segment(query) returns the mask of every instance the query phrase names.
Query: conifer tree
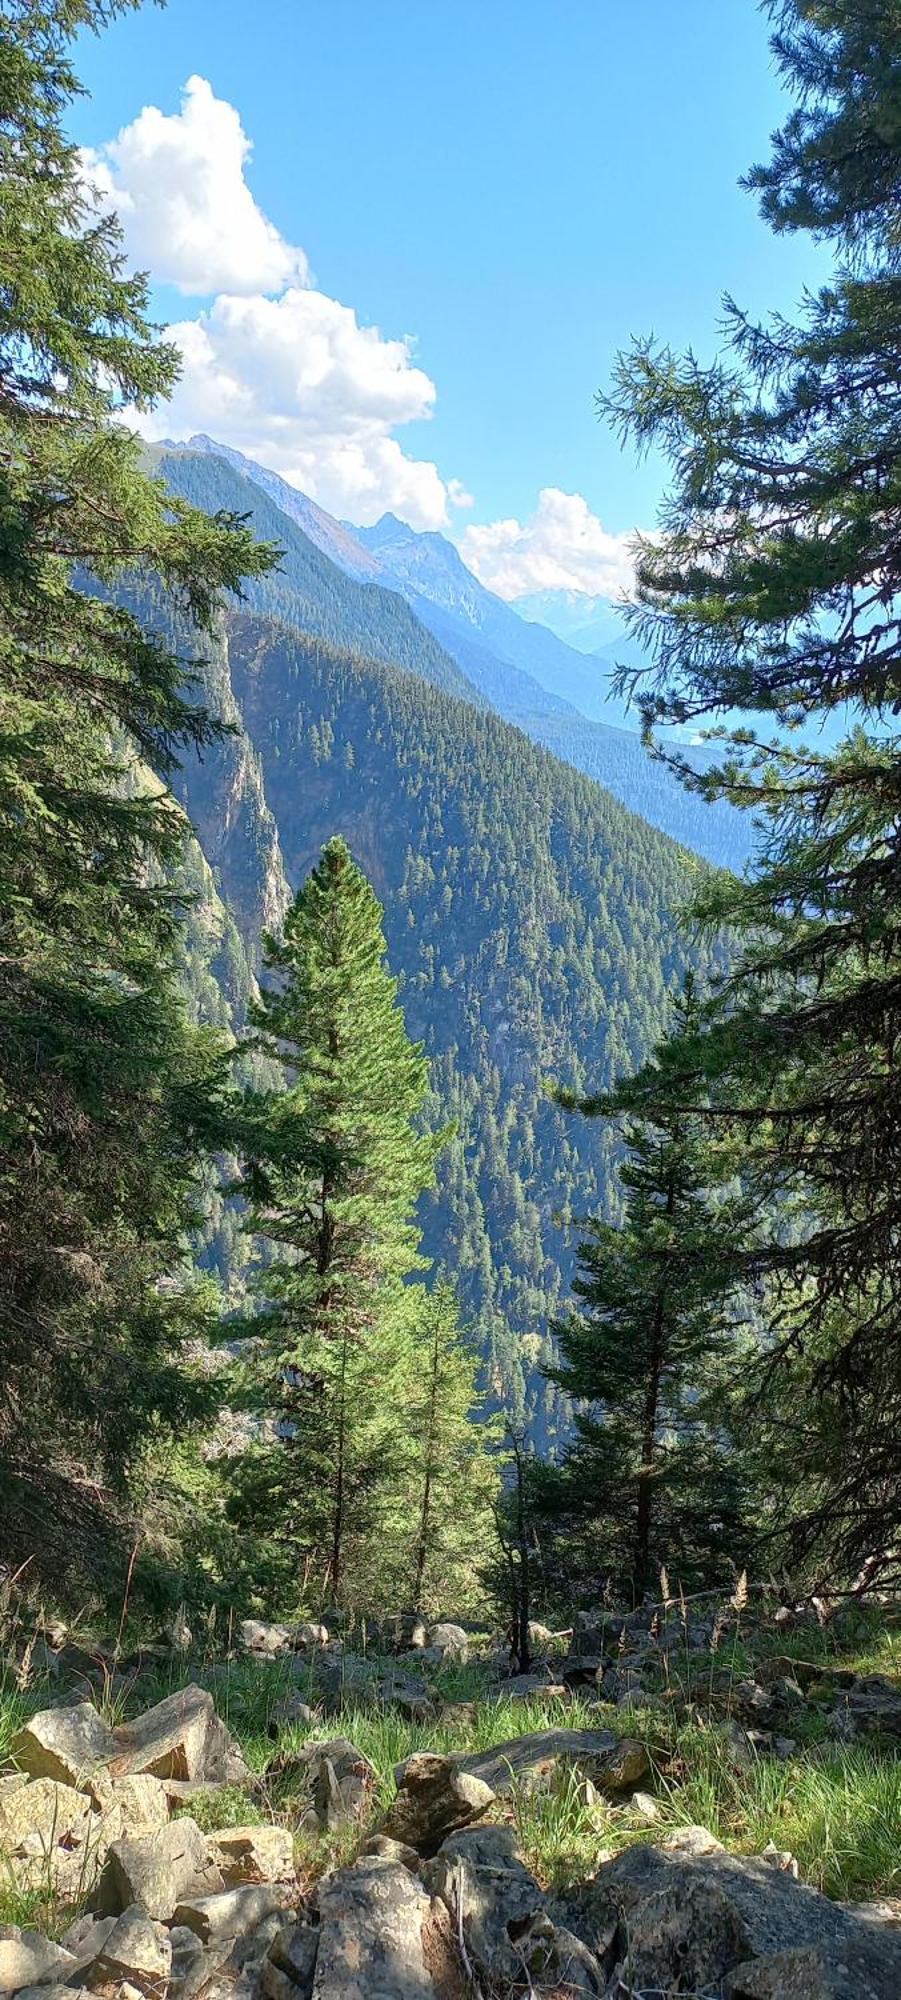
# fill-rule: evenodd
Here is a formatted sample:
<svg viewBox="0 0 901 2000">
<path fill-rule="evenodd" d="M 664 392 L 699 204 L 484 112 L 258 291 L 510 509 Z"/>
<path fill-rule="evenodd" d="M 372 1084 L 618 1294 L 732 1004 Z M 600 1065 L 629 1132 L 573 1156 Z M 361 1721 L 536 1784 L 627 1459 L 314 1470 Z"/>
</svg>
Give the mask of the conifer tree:
<svg viewBox="0 0 901 2000">
<path fill-rule="evenodd" d="M 440 1282 L 424 1300 L 409 1393 L 408 1420 L 414 1451 L 411 1498 L 415 1512 L 412 1604 L 419 1610 L 435 1611 L 443 1604 L 462 1608 L 463 1596 L 477 1574 L 491 1540 L 492 1510 L 499 1478 L 499 1461 L 492 1453 L 499 1439 L 498 1421 L 484 1418 L 477 1422 L 484 1399 L 477 1391 L 478 1357 L 460 1331 L 456 1297 L 447 1282 Z"/>
<path fill-rule="evenodd" d="M 171 885 L 189 828 L 165 784 L 179 750 L 207 740 L 215 725 L 192 697 L 190 664 L 139 625 L 109 594 L 121 572 L 155 574 L 201 627 L 211 623 L 219 590 L 272 559 L 233 518 L 211 518 L 173 498 L 146 472 L 140 444 L 124 419 L 172 389 L 178 358 L 148 323 L 146 280 L 125 273 L 117 221 L 97 210 L 63 123 L 79 87 L 67 50 L 70 37 L 121 12 L 114 0 L 4 0 L 0 10 L 0 571 L 0 1053 L 0 1465 L 4 1552 L 16 1557 L 21 1482 L 49 1493 L 54 1472 L 78 1461 L 102 1480 L 120 1481 L 150 1428 L 185 1416 L 192 1391 L 173 1357 L 195 1318 L 194 1296 L 178 1275 L 219 1059 L 213 1041 L 189 1024 L 176 987 L 180 901 Z M 40 1541 L 25 1495 L 26 1553 Z"/>
<path fill-rule="evenodd" d="M 733 1292 L 733 1254 L 748 1236 L 748 1203 L 733 1183 L 735 1156 L 710 1144 L 698 1118 L 663 1113 L 658 1120 L 625 1119 L 627 1155 L 618 1172 L 624 1200 L 623 1226 L 593 1220 L 579 1249 L 580 1271 L 573 1288 L 580 1306 L 556 1325 L 561 1360 L 546 1372 L 575 1400 L 575 1442 L 559 1468 L 536 1468 L 538 1506 L 553 1526 L 560 1568 L 597 1588 L 604 1577 L 641 1599 L 664 1565 L 687 1586 L 726 1573 L 738 1547 L 740 1470 L 724 1429 L 726 1363 L 733 1367 L 741 1337 L 741 1311 Z M 689 976 L 683 998 L 674 1003 L 674 1032 L 691 1031 L 699 1010 Z M 591 1115 L 622 1116 L 623 1102 L 616 1092 L 581 1104 Z"/>
<path fill-rule="evenodd" d="M 727 300 L 728 350 L 710 368 L 645 340 L 624 359 L 608 407 L 626 437 L 664 449 L 674 471 L 659 538 L 642 546 L 633 625 L 655 658 L 650 670 L 623 678 L 640 698 L 648 726 L 748 714 L 716 769 L 685 782 L 758 812 L 763 825 L 760 868 L 746 883 L 717 879 L 704 892 L 699 914 L 738 933 L 741 955 L 705 1033 L 691 1032 L 633 1086 L 631 1108 L 649 1118 L 699 1110 L 716 1130 L 743 1134 L 747 1177 L 778 1220 L 743 1266 L 768 1287 L 770 1331 L 756 1388 L 758 1411 L 780 1402 L 809 1475 L 791 1552 L 852 1575 L 896 1562 L 901 1496 L 896 1442 L 901 1415 L 901 897 L 898 862 L 901 795 L 901 321 L 901 17 L 897 0 L 773 0 L 774 53 L 798 104 L 775 137 L 771 159 L 748 176 L 774 229 L 809 231 L 835 248 L 834 277 L 805 299 L 795 318 L 756 325 Z"/>
<path fill-rule="evenodd" d="M 266 1306 L 251 1326 L 257 1351 L 247 1373 L 250 1398 L 278 1427 L 269 1444 L 252 1453 L 244 1470 L 244 1504 L 290 1548 L 297 1572 L 305 1567 L 333 1597 L 363 1599 L 372 1565 L 387 1564 L 399 1508 L 406 1514 L 406 1541 L 410 1539 L 408 1391 L 422 1309 L 421 1288 L 406 1281 L 423 1268 L 415 1206 L 432 1177 L 442 1138 L 421 1130 L 420 1119 L 429 1077 L 421 1048 L 409 1040 L 386 959 L 380 905 L 342 839 L 334 838 L 294 900 L 279 939 L 265 939 L 264 966 L 276 979 L 265 987 L 254 1015 L 260 1047 L 287 1067 L 290 1088 L 250 1100 L 245 1189 L 253 1206 L 252 1225 L 274 1248 L 259 1284 Z"/>
</svg>

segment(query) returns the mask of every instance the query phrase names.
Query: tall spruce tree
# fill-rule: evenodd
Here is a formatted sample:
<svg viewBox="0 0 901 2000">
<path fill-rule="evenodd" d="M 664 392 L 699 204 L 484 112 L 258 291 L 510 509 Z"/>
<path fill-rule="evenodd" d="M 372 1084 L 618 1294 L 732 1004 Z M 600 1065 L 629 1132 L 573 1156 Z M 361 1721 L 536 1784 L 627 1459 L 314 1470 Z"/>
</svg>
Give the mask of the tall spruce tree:
<svg viewBox="0 0 901 2000">
<path fill-rule="evenodd" d="M 211 623 L 218 591 L 271 559 L 235 519 L 211 519 L 168 495 L 146 472 L 139 442 L 123 420 L 128 406 L 145 411 L 174 384 L 178 358 L 148 323 L 145 279 L 126 275 L 116 220 L 97 212 L 63 122 L 79 86 L 68 55 L 69 37 L 122 11 L 113 0 L 2 0 L 0 7 L 0 584 L 0 1090 L 0 1554 L 15 1559 L 41 1544 L 58 1586 L 78 1542 L 68 1529 L 80 1496 L 122 1479 L 149 1431 L 185 1415 L 191 1392 L 176 1351 L 197 1317 L 191 1291 L 178 1277 L 210 1095 L 215 1092 L 218 1056 L 211 1039 L 189 1025 L 176 988 L 179 899 L 169 886 L 188 828 L 165 784 L 180 746 L 203 743 L 214 724 L 192 698 L 189 665 L 109 599 L 121 570 L 157 575 L 201 626 Z M 54 1482 L 75 1468 L 79 1480 L 63 1494 Z"/>
<path fill-rule="evenodd" d="M 535 1505 L 549 1524 L 553 1565 L 562 1577 L 597 1590 L 603 1579 L 627 1588 L 639 1602 L 664 1566 L 687 1587 L 725 1576 L 741 1551 L 741 1467 L 725 1427 L 728 1381 L 742 1343 L 743 1307 L 734 1290 L 734 1254 L 747 1239 L 750 1222 L 747 1201 L 735 1183 L 735 1149 L 711 1144 L 699 1118 L 663 1111 L 655 1121 L 625 1119 L 627 1154 L 618 1172 L 626 1210 L 621 1228 L 599 1219 L 590 1224 L 579 1251 L 580 1271 L 573 1288 L 580 1307 L 555 1325 L 561 1359 L 548 1373 L 575 1401 L 575 1441 L 559 1467 L 535 1468 Z M 674 1034 L 693 1030 L 700 1012 L 689 977 L 683 997 L 674 1004 Z M 580 1107 L 592 1115 L 621 1118 L 624 1104 L 615 1090 L 608 1097 L 585 1100 Z"/>
<path fill-rule="evenodd" d="M 279 939 L 265 939 L 264 966 L 277 979 L 265 987 L 254 1015 L 260 1047 L 289 1070 L 290 1088 L 248 1101 L 249 1139 L 243 1186 L 252 1203 L 252 1225 L 274 1248 L 259 1284 L 266 1306 L 251 1326 L 256 1348 L 246 1373 L 249 1398 L 276 1428 L 244 1465 L 242 1508 L 290 1550 L 296 1578 L 305 1575 L 322 1591 L 363 1608 L 390 1560 L 400 1511 L 410 1540 L 408 1469 L 412 1447 L 406 1406 L 422 1310 L 422 1288 L 406 1281 L 422 1269 L 416 1203 L 430 1184 L 442 1139 L 419 1126 L 429 1077 L 420 1046 L 410 1043 L 388 967 L 379 901 L 341 838 L 333 838 L 295 899 Z"/>
<path fill-rule="evenodd" d="M 625 435 L 665 451 L 674 470 L 659 539 L 642 545 L 633 626 L 655 657 L 649 671 L 622 676 L 641 700 L 647 726 L 748 713 L 717 768 L 685 782 L 759 812 L 763 827 L 759 872 L 741 885 L 719 878 L 703 894 L 701 916 L 734 926 L 743 948 L 708 1032 L 689 1034 L 633 1086 L 630 1107 L 653 1118 L 696 1110 L 720 1131 L 744 1135 L 747 1174 L 778 1220 L 745 1266 L 768 1284 L 770 1329 L 755 1408 L 771 1417 L 777 1403 L 798 1485 L 789 1553 L 848 1577 L 898 1568 L 901 1502 L 897 1438 L 901 1416 L 901 746 L 896 723 L 901 687 L 901 9 L 895 0 L 783 0 L 769 7 L 780 72 L 799 101 L 749 182 L 776 230 L 807 230 L 836 248 L 834 277 L 804 301 L 795 320 L 756 325 L 727 300 L 727 352 L 710 368 L 643 341 L 622 362 L 608 409 Z"/>
</svg>

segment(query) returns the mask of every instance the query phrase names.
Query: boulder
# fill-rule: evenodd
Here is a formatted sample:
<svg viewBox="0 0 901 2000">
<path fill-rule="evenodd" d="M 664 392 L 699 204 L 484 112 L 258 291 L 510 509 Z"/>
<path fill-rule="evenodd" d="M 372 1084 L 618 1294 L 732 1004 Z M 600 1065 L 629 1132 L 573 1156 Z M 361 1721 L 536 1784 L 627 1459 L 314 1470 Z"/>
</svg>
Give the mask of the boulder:
<svg viewBox="0 0 901 2000">
<path fill-rule="evenodd" d="M 510 1827 L 476 1826 L 453 1834 L 443 1843 L 435 1859 L 424 1864 L 422 1877 L 449 1910 L 455 1935 L 462 1934 L 468 1957 L 478 1979 L 491 1992 L 561 1992 L 570 2000 L 604 1992 L 604 1978 L 597 1960 L 580 1938 L 553 1923 L 538 1883 L 523 1862 Z"/>
<path fill-rule="evenodd" d="M 147 1996 L 162 1992 L 167 1984 L 171 1967 L 172 1949 L 168 1932 L 162 1924 L 154 1921 L 140 1905 L 134 1904 L 121 1914 L 103 1943 L 89 1974 L 89 1983 L 92 1988 L 125 1982 Z"/>
<path fill-rule="evenodd" d="M 108 1842 L 120 1838 L 133 1838 L 159 1831 L 169 1820 L 169 1796 L 164 1782 L 148 1774 L 111 1779 L 106 1771 L 95 1773 L 87 1787 L 88 1793 L 101 1815 L 104 1834 Z"/>
<path fill-rule="evenodd" d="M 549 1785 L 561 1764 L 575 1766 L 601 1790 L 610 1793 L 633 1789 L 651 1774 L 651 1763 L 644 1746 L 627 1738 L 622 1740 L 609 1731 L 559 1728 L 530 1733 L 501 1743 L 481 1752 L 455 1756 L 454 1762 L 461 1771 L 481 1779 L 501 1796 L 522 1785 L 529 1789 L 541 1789 Z"/>
<path fill-rule="evenodd" d="M 93 1811 L 90 1800 L 75 1788 L 47 1777 L 4 1791 L 0 1799 L 0 1854 L 5 1874 L 20 1888 L 50 1888 L 64 1896 L 90 1887 L 105 1853 L 106 1843 L 101 1816 Z"/>
<path fill-rule="evenodd" d="M 395 1651 L 418 1650 L 426 1647 L 427 1637 L 425 1624 L 418 1613 L 408 1612 L 394 1615 L 385 1620 L 382 1629 L 384 1641 Z"/>
<path fill-rule="evenodd" d="M 116 1753 L 115 1738 L 90 1701 L 83 1701 L 71 1706 L 49 1709 L 34 1715 L 13 1739 L 12 1754 L 19 1767 L 33 1778 L 46 1777 L 71 1786 L 79 1786 L 97 1769 L 111 1763 Z"/>
<path fill-rule="evenodd" d="M 210 1895 L 190 1896 L 179 1901 L 174 1913 L 174 1924 L 192 1930 L 204 1944 L 217 1944 L 256 1932 L 266 1918 L 285 1909 L 285 1892 L 269 1884 L 248 1884 Z"/>
<path fill-rule="evenodd" d="M 137 1718 L 114 1729 L 115 1754 L 111 1767 L 113 1775 L 148 1774 L 164 1779 L 242 1782 L 248 1775 L 243 1756 L 216 1713 L 210 1693 L 195 1684 L 179 1690 Z"/>
<path fill-rule="evenodd" d="M 427 1640 L 429 1648 L 440 1649 L 443 1656 L 464 1662 L 468 1659 L 469 1647 L 468 1635 L 462 1627 L 448 1621 L 441 1621 L 431 1626 L 428 1631 Z"/>
<path fill-rule="evenodd" d="M 289 1635 L 291 1644 L 294 1648 L 302 1650 L 324 1646 L 329 1643 L 329 1631 L 324 1624 L 313 1622 L 303 1621 L 292 1627 Z"/>
<path fill-rule="evenodd" d="M 78 1962 L 75 1956 L 61 1945 L 53 1942 L 37 1931 L 4 1924 L 0 1929 L 0 1993 L 13 1992 L 28 1986 L 46 1986 L 53 1982 L 65 1984 L 70 1975 L 77 1972 Z"/>
<path fill-rule="evenodd" d="M 266 1883 L 289 1880 L 294 1875 L 293 1840 L 289 1829 L 273 1824 L 227 1828 L 209 1835 L 208 1845 L 212 1860 L 218 1868 L 226 1888 L 248 1883 Z"/>
<path fill-rule="evenodd" d="M 312 1725 L 315 1720 L 315 1711 L 298 1692 L 292 1692 L 280 1699 L 273 1707 L 267 1727 L 267 1732 L 271 1739 L 277 1739 L 283 1730 L 295 1727 L 301 1728 Z"/>
<path fill-rule="evenodd" d="M 851 1975 L 847 1966 L 833 1963 L 819 1950 L 804 1947 L 785 1951 L 741 1965 L 728 1975 L 724 1988 L 725 2000 L 872 2000 L 872 1988 L 861 1986 Z"/>
<path fill-rule="evenodd" d="M 247 1618 L 238 1627 L 238 1637 L 242 1650 L 265 1657 L 274 1657 L 291 1649 L 292 1637 L 287 1628 L 278 1624 L 271 1624 Z"/>
<path fill-rule="evenodd" d="M 87 1970 L 94 1962 L 117 1922 L 116 1917 L 99 1918 L 89 1913 L 78 1918 L 65 1932 L 59 1942 L 72 1954 L 79 1970 Z"/>
<path fill-rule="evenodd" d="M 154 1835 L 116 1841 L 110 1847 L 98 1888 L 98 1905 L 104 1913 L 118 1914 L 138 1902 L 156 1921 L 168 1921 L 185 1895 L 206 1894 L 221 1887 L 221 1874 L 208 1852 L 206 1839 L 194 1820 L 186 1817 L 173 1820 Z"/>
<path fill-rule="evenodd" d="M 167 2000 L 194 2000 L 194 1996 L 208 1987 L 213 1976 L 225 1960 L 227 1953 L 225 1947 L 214 1951 L 204 1945 L 194 1931 L 185 1926 L 171 1925 L 169 1931 L 172 1956 Z"/>
<path fill-rule="evenodd" d="M 394 2000 L 436 2000 L 427 1954 L 431 1909 L 430 1897 L 405 1867 L 383 1857 L 366 1857 L 351 1867 L 341 1869 L 324 1879 L 319 1888 L 319 1944 L 312 1990 L 313 2000 Z"/>
<path fill-rule="evenodd" d="M 433 1852 L 448 1833 L 482 1817 L 493 1803 L 495 1792 L 488 1783 L 462 1769 L 456 1758 L 421 1751 L 408 1758 L 397 1775 L 398 1791 L 381 1828 L 384 1834 L 423 1853 Z"/>
<path fill-rule="evenodd" d="M 901 1935 L 888 1929 L 865 1924 L 821 1894 L 760 1859 L 741 1859 L 722 1851 L 691 1852 L 658 1846 L 635 1846 L 601 1866 L 569 1911 L 569 1923 L 592 1949 L 609 1951 L 611 1968 L 627 1964 L 638 1991 L 680 1982 L 682 1991 L 727 1991 L 726 1976 L 781 1956 L 800 1953 L 818 1953 L 831 1967 L 846 1966 L 859 2000 L 896 2000 L 901 1988 Z M 761 1995 L 782 2000 L 775 1968 L 769 1991 L 755 1969 Z M 799 1976 L 797 1960 L 788 1959 L 788 1971 Z M 790 1985 L 785 1988 L 786 2000 L 795 2000 Z"/>
</svg>

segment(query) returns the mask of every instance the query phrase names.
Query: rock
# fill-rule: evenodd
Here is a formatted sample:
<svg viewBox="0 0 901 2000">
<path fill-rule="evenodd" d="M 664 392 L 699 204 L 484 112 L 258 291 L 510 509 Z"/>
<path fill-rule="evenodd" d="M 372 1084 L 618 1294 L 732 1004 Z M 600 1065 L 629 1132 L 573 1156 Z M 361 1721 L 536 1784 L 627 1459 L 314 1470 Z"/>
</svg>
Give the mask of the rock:
<svg viewBox="0 0 901 2000">
<path fill-rule="evenodd" d="M 290 1632 L 282 1625 L 265 1623 L 252 1619 L 246 1619 L 239 1624 L 238 1633 L 239 1643 L 244 1651 L 267 1657 L 271 1657 L 290 1650 L 292 1641 Z"/>
<path fill-rule="evenodd" d="M 60 1940 L 66 1950 L 72 1953 L 79 1969 L 87 1970 L 94 1962 L 111 1932 L 115 1927 L 117 1920 L 114 1916 L 101 1918 L 88 1914 L 79 1918 L 69 1927 Z"/>
<path fill-rule="evenodd" d="M 384 1834 L 377 1833 L 368 1837 L 362 1844 L 361 1853 L 367 1856 L 382 1856 L 409 1868 L 414 1872 L 419 1872 L 420 1857 L 415 1849 Z"/>
<path fill-rule="evenodd" d="M 456 1759 L 430 1752 L 419 1752 L 407 1759 L 398 1776 L 398 1793 L 383 1822 L 382 1831 L 388 1836 L 425 1853 L 434 1851 L 447 1834 L 483 1816 L 493 1802 L 495 1793 L 489 1784 L 461 1769 Z"/>
<path fill-rule="evenodd" d="M 723 1986 L 727 1975 L 750 1962 L 806 1951 L 819 1954 L 831 1967 L 845 1966 L 860 1995 L 872 2000 L 896 2000 L 901 1988 L 901 1935 L 862 1923 L 824 1896 L 764 1861 L 738 1858 L 724 1852 L 684 1852 L 657 1846 L 632 1847 L 599 1869 L 595 1880 L 579 1892 L 578 1907 L 570 1910 L 570 1922 L 592 1950 L 610 1938 L 611 1921 L 619 1925 L 612 1950 L 623 1965 L 628 1939 L 630 1975 L 636 1988 L 666 1988 L 668 1981 L 688 1991 L 706 1992 Z M 780 1992 L 778 1984 L 759 1990 L 773 2000 Z"/>
<path fill-rule="evenodd" d="M 302 1996 L 311 1993 L 319 1941 L 318 1927 L 303 1922 L 283 1925 L 269 1945 L 264 1966 L 269 1965 L 291 1981 L 295 1992 L 295 2000 L 301 2000 L 295 1989 L 300 1988 Z"/>
<path fill-rule="evenodd" d="M 190 2000 L 207 1986 L 227 1955 L 225 1948 L 214 1951 L 204 1946 L 200 1938 L 189 1927 L 172 1925 L 169 1932 L 172 1955 L 168 2000 Z"/>
<path fill-rule="evenodd" d="M 248 1775 L 243 1756 L 216 1713 L 210 1693 L 196 1685 L 190 1685 L 166 1698 L 149 1711 L 114 1730 L 115 1756 L 111 1767 L 113 1775 L 148 1774 L 164 1779 L 242 1782 Z"/>
<path fill-rule="evenodd" d="M 204 1944 L 216 1944 L 256 1931 L 265 1918 L 285 1908 L 285 1892 L 270 1884 L 240 1886 L 216 1894 L 187 1897 L 179 1901 L 174 1913 L 174 1922 L 193 1931 Z"/>
<path fill-rule="evenodd" d="M 282 1730 L 294 1727 L 304 1727 L 315 1723 L 315 1710 L 297 1693 L 291 1693 L 279 1700 L 274 1706 L 267 1728 L 268 1735 L 276 1740 Z"/>
<path fill-rule="evenodd" d="M 320 1937 L 312 1994 L 315 2000 L 388 2000 L 435 2000 L 435 1990 L 426 1956 L 431 1909 L 429 1896 L 406 1868 L 382 1857 L 368 1857 L 325 1878 L 319 1889 Z"/>
<path fill-rule="evenodd" d="M 71 1786 L 48 1777 L 43 1777 L 0 1794 L 0 1852 L 6 1856 L 48 1854 L 57 1843 L 79 1844 L 86 1840 L 93 1816 L 90 1800 Z"/>
<path fill-rule="evenodd" d="M 790 1874 L 795 1880 L 799 1879 L 799 1865 L 796 1859 L 789 1850 L 781 1850 L 777 1848 L 774 1842 L 770 1841 L 760 1854 L 760 1859 L 770 1865 Z"/>
<path fill-rule="evenodd" d="M 169 1820 L 169 1799 L 165 1783 L 151 1775 L 136 1775 L 112 1780 L 106 1771 L 95 1773 L 87 1787 L 88 1793 L 101 1815 L 104 1833 L 108 1841 L 122 1837 L 133 1838 L 158 1831 Z"/>
<path fill-rule="evenodd" d="M 633 1793 L 628 1802 L 629 1807 L 634 1814 L 649 1823 L 656 1822 L 660 1817 L 660 1808 L 658 1802 L 652 1795 L 639 1790 Z"/>
<path fill-rule="evenodd" d="M 418 1650 L 426 1647 L 427 1639 L 425 1624 L 418 1613 L 400 1613 L 386 1620 L 383 1627 L 383 1638 L 395 1651 Z"/>
<path fill-rule="evenodd" d="M 622 1740 L 609 1731 L 554 1728 L 514 1738 L 479 1753 L 459 1755 L 454 1760 L 460 1770 L 480 1778 L 502 1796 L 521 1784 L 536 1790 L 548 1785 L 561 1762 L 578 1767 L 601 1791 L 612 1792 L 633 1788 L 651 1773 L 651 1765 L 645 1747 L 627 1738 Z"/>
<path fill-rule="evenodd" d="M 92 1988 L 109 1985 L 125 1980 L 142 1994 L 149 1995 L 162 1992 L 168 1981 L 172 1956 L 169 1934 L 162 1924 L 153 1921 L 144 1909 L 136 1904 L 126 1909 L 118 1919 L 103 1944 L 90 1972 L 89 1981 Z"/>
<path fill-rule="evenodd" d="M 668 1851 L 678 1854 L 701 1856 L 725 1851 L 722 1843 L 706 1828 L 693 1825 L 672 1830 L 662 1836 L 659 1845 Z"/>
<path fill-rule="evenodd" d="M 873 2000 L 873 1989 L 860 1984 L 852 1978 L 846 1965 L 832 1963 L 814 1947 L 788 1950 L 741 1965 L 728 1975 L 724 1989 L 726 2000 Z"/>
<path fill-rule="evenodd" d="M 221 1874 L 209 1855 L 206 1840 L 196 1822 L 187 1817 L 173 1820 L 154 1835 L 116 1841 L 111 1845 L 98 1889 L 98 1905 L 103 1912 L 116 1914 L 139 1902 L 156 1921 L 167 1921 L 185 1896 L 208 1893 L 221 1887 Z"/>
<path fill-rule="evenodd" d="M 287 1880 L 294 1875 L 293 1842 L 290 1830 L 281 1826 L 270 1824 L 223 1829 L 208 1836 L 208 1847 L 212 1860 L 219 1870 L 225 1887 L 234 1887 L 246 1883 L 268 1883 Z"/>
<path fill-rule="evenodd" d="M 837 1713 L 846 1734 L 885 1737 L 891 1740 L 901 1739 L 901 1687 L 877 1674 L 858 1677 L 848 1691 L 844 1693 L 838 1707 Z"/>
<path fill-rule="evenodd" d="M 32 1717 L 13 1739 L 12 1754 L 21 1769 L 33 1778 L 47 1777 L 71 1786 L 78 1786 L 97 1769 L 110 1763 L 115 1755 L 115 1741 L 112 1733 L 90 1702 L 84 1701 L 71 1706 L 45 1710 Z"/>
<path fill-rule="evenodd" d="M 295 1648 L 303 1650 L 327 1645 L 329 1641 L 329 1633 L 325 1624 L 302 1621 L 292 1627 L 290 1633 L 290 1644 Z"/>
<path fill-rule="evenodd" d="M 468 1659 L 469 1651 L 468 1635 L 460 1626 L 446 1621 L 435 1623 L 429 1628 L 427 1638 L 429 1648 L 440 1648 L 443 1655 L 464 1662 Z"/>
<path fill-rule="evenodd" d="M 65 1984 L 69 1975 L 77 1971 L 78 1959 L 62 1946 L 51 1941 L 37 1931 L 5 1925 L 0 1927 L 0 1993 L 13 1992 L 28 1986 L 44 1987 L 53 1982 Z"/>
<path fill-rule="evenodd" d="M 577 1996 L 603 1993 L 604 1979 L 596 1957 L 574 1933 L 553 1924 L 540 1887 L 522 1860 L 510 1827 L 476 1826 L 451 1835 L 422 1870 L 425 1881 L 447 1906 L 455 1936 L 461 1926 L 467 1953 L 479 1979 L 492 1992 L 559 1992 L 574 2000 Z"/>
</svg>

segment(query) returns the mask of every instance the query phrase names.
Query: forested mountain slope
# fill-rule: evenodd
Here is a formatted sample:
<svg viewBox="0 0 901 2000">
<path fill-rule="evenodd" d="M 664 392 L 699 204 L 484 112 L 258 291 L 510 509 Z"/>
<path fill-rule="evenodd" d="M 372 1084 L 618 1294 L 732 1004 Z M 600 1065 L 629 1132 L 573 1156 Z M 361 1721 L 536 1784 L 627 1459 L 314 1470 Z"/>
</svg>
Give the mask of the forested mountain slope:
<svg viewBox="0 0 901 2000">
<path fill-rule="evenodd" d="M 661 1030 L 667 990 L 679 981 L 686 956 L 674 919 L 698 870 L 695 860 L 507 724 L 394 667 L 368 661 L 247 613 L 233 613 L 210 669 L 212 694 L 244 730 L 181 776 L 204 851 L 214 859 L 220 892 L 252 945 L 260 899 L 299 885 L 328 836 L 343 833 L 385 905 L 387 938 L 411 1032 L 425 1041 L 431 1059 L 435 1120 L 457 1120 L 426 1220 L 426 1249 L 449 1266 L 482 1342 L 493 1390 L 515 1406 L 545 1398 L 535 1415 L 538 1436 L 547 1441 L 553 1395 L 536 1387 L 534 1365 L 573 1268 L 568 1217 L 609 1205 L 615 1141 L 596 1124 L 564 1114 L 545 1094 L 549 1077 L 595 1087 L 640 1061 Z"/>
<path fill-rule="evenodd" d="M 442 688 L 492 709 L 608 788 L 631 809 L 716 864 L 742 870 L 751 849 L 748 818 L 723 801 L 712 808 L 685 791 L 665 765 L 648 755 L 637 732 L 599 721 L 550 688 L 574 671 L 588 705 L 602 703 L 605 675 L 597 663 L 583 659 L 541 626 L 530 625 L 477 582 L 442 535 L 418 535 L 389 516 L 374 529 L 355 533 L 263 467 L 201 436 L 182 449 L 153 448 L 160 469 L 175 491 L 211 509 L 223 508 L 250 515 L 260 535 L 281 542 L 285 552 L 281 571 L 249 584 L 251 605 L 335 643 L 412 670 Z"/>
</svg>

